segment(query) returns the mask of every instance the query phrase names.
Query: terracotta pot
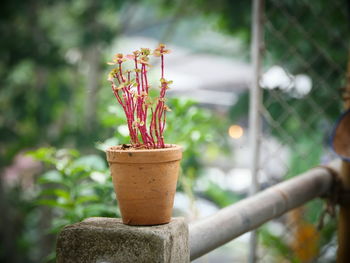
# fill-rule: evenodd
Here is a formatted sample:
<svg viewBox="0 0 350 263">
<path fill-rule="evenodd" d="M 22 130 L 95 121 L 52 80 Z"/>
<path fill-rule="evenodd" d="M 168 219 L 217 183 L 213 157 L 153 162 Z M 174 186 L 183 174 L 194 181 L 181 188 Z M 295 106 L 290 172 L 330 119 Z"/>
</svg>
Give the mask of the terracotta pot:
<svg viewBox="0 0 350 263">
<path fill-rule="evenodd" d="M 107 149 L 107 159 L 109 163 L 113 182 L 124 225 L 125 224 L 132 225 L 155 225 L 168 223 L 171 219 L 174 197 L 176 188 L 182 151 L 180 146 L 174 145 L 167 145 L 167 147 L 162 149 L 147 149 L 143 150 L 127 149 L 122 149 L 121 146 L 115 146 Z"/>
</svg>

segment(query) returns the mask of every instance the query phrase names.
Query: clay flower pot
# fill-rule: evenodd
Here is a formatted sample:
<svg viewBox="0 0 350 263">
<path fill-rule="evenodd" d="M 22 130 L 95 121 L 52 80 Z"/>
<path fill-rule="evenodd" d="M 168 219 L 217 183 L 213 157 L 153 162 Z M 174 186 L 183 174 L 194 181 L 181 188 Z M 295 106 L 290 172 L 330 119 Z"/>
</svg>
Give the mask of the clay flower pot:
<svg viewBox="0 0 350 263">
<path fill-rule="evenodd" d="M 180 146 L 174 145 L 167 145 L 167 147 L 162 149 L 124 149 L 120 146 L 114 146 L 107 149 L 107 158 L 110 167 L 113 183 L 124 224 L 133 225 L 155 225 L 169 223 L 171 219 L 174 198 L 177 182 L 182 151 Z"/>
</svg>

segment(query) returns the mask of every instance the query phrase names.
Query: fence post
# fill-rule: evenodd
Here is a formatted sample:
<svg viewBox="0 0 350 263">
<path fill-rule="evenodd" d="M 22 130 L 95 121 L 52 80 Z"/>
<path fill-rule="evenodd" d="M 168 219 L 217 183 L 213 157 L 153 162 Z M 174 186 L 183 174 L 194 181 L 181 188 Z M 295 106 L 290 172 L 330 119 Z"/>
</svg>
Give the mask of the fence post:
<svg viewBox="0 0 350 263">
<path fill-rule="evenodd" d="M 57 242 L 57 263 L 124 263 L 145 262 L 166 263 L 189 262 L 188 227 L 183 218 L 173 218 L 169 224 L 154 226 L 130 226 L 122 224 L 121 220 L 116 218 L 108 218 L 97 217 L 87 219 L 79 223 L 67 226 L 60 232 Z"/>
<path fill-rule="evenodd" d="M 261 125 L 260 115 L 262 106 L 262 91 L 259 83 L 261 75 L 262 56 L 264 48 L 264 0 L 253 0 L 252 17 L 252 34 L 251 53 L 252 75 L 252 83 L 250 89 L 249 123 L 250 137 L 251 173 L 252 181 L 250 191 L 250 195 L 256 194 L 259 190 L 259 181 L 258 177 L 259 167 L 260 147 Z M 253 230 L 250 234 L 249 249 L 248 262 L 252 263 L 256 262 L 257 246 L 257 232 Z"/>
<path fill-rule="evenodd" d="M 337 263 L 346 263 L 350 262 L 350 203 L 341 203 L 340 206 L 338 225 L 338 244 L 337 259 Z M 350 191 L 350 162 L 343 161 L 342 164 L 340 175 L 342 183 L 342 190 Z M 347 74 L 346 79 L 347 77 L 346 86 L 344 92 L 344 106 L 345 110 L 350 109 L 350 51 L 349 53 L 348 63 L 347 70 Z"/>
</svg>

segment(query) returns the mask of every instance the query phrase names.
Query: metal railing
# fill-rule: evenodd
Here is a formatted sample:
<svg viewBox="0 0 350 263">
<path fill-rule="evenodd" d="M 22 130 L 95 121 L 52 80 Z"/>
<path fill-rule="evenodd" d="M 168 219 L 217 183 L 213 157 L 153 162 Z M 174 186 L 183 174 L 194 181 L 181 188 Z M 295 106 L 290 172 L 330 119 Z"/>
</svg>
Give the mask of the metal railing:
<svg viewBox="0 0 350 263">
<path fill-rule="evenodd" d="M 194 260 L 215 249 L 243 234 L 257 228 L 267 221 L 280 216 L 285 213 L 304 204 L 309 201 L 323 195 L 330 190 L 332 183 L 332 175 L 327 167 L 316 167 L 300 175 L 269 188 L 255 195 L 223 209 L 211 216 L 194 222 L 189 225 L 190 259 Z M 338 174 L 341 168 L 341 161 L 334 161 L 328 166 Z"/>
</svg>

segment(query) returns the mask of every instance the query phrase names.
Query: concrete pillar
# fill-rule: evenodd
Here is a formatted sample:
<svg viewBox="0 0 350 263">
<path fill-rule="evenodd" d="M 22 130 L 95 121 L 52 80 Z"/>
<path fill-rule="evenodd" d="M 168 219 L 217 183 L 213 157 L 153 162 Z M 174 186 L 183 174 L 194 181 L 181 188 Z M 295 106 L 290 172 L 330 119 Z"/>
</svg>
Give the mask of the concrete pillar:
<svg viewBox="0 0 350 263">
<path fill-rule="evenodd" d="M 190 262 L 189 258 L 188 227 L 183 218 L 173 218 L 169 224 L 154 226 L 129 226 L 122 224 L 121 219 L 113 218 L 108 218 L 96 217 L 87 219 L 79 223 L 67 226 L 60 232 L 57 242 L 57 263 L 135 263 L 139 262 L 152 263 L 186 263 Z"/>
</svg>

